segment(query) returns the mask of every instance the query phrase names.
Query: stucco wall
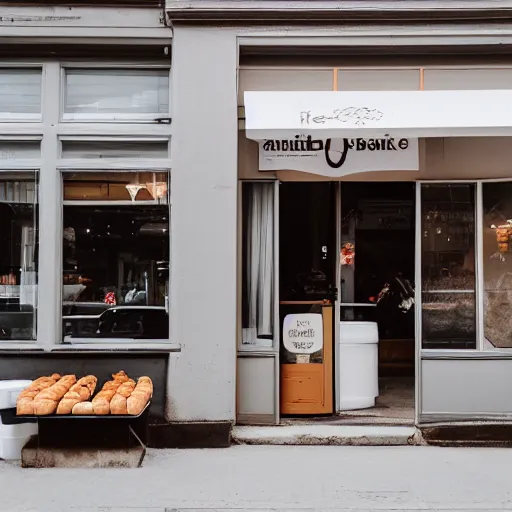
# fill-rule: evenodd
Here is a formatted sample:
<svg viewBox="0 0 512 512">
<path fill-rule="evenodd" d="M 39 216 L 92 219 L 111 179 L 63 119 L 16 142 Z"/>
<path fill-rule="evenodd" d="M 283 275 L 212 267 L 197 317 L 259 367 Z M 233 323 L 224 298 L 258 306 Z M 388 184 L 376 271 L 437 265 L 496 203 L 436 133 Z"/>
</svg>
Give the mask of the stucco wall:
<svg viewBox="0 0 512 512">
<path fill-rule="evenodd" d="M 171 338 L 182 346 L 181 354 L 171 356 L 168 384 L 168 419 L 175 421 L 203 421 L 235 420 L 236 323 L 237 189 L 237 47 L 235 34 L 228 29 L 223 30 L 179 27 L 174 30 L 172 103 L 174 135 L 172 139 L 171 281 Z"/>
</svg>

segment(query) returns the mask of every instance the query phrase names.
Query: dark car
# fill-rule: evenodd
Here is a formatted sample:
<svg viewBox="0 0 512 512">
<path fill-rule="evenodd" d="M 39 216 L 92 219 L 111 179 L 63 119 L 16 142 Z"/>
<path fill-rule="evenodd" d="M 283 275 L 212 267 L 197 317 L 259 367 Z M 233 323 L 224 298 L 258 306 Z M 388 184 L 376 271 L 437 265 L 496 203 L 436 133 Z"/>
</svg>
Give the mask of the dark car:
<svg viewBox="0 0 512 512">
<path fill-rule="evenodd" d="M 152 306 L 121 306 L 114 307 L 102 313 L 99 319 L 99 325 L 98 332 L 96 336 L 102 338 L 121 338 L 144 339 L 154 339 L 169 340 L 169 317 L 164 307 Z"/>
</svg>

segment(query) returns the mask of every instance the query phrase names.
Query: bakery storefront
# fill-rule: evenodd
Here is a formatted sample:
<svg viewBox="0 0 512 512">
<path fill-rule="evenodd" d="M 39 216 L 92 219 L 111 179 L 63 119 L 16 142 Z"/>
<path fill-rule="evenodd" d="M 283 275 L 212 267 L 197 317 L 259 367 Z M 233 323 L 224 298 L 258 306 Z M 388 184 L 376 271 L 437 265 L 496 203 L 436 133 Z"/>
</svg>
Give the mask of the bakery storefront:
<svg viewBox="0 0 512 512">
<path fill-rule="evenodd" d="M 245 123 L 239 134 L 241 304 L 238 358 L 238 423 L 273 423 L 298 418 L 340 414 L 341 421 L 430 425 L 461 421 L 509 420 L 512 414 L 512 401 L 507 391 L 512 367 L 510 316 L 512 311 L 512 170 L 510 160 L 512 66 L 453 65 L 442 61 L 429 65 L 359 65 L 332 68 L 240 65 L 239 102 Z"/>
</svg>

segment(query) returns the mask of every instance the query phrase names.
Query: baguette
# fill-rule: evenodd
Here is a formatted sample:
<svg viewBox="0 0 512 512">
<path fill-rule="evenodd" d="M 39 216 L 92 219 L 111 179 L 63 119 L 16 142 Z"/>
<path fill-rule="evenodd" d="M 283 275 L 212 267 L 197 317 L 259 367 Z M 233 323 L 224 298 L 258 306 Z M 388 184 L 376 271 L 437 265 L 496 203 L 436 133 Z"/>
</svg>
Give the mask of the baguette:
<svg viewBox="0 0 512 512">
<path fill-rule="evenodd" d="M 80 402 L 74 405 L 72 409 L 72 414 L 75 415 L 93 415 L 93 407 L 92 402 L 86 401 L 82 402 Z"/>
<path fill-rule="evenodd" d="M 37 394 L 34 399 L 33 403 L 35 415 L 48 415 L 54 413 L 56 410 L 59 402 L 62 398 L 65 395 L 72 385 L 76 383 L 76 375 L 66 375 L 54 384 Z"/>
<path fill-rule="evenodd" d="M 111 400 L 120 386 L 125 382 L 130 380 L 124 371 L 121 371 L 112 375 L 113 379 L 111 381 L 107 381 L 103 386 L 100 392 L 94 397 L 92 401 L 93 413 L 97 415 L 108 415 L 110 412 L 110 404 Z"/>
<path fill-rule="evenodd" d="M 127 400 L 127 414 L 132 415 L 139 415 L 144 409 L 151 398 L 153 393 L 153 384 L 151 378 L 144 376 L 138 379 L 136 387 Z"/>
<path fill-rule="evenodd" d="M 124 415 L 128 414 L 127 409 L 127 400 L 134 390 L 136 385 L 132 379 L 120 385 L 116 393 L 113 397 L 110 403 L 110 410 L 111 414 L 116 415 Z"/>
<path fill-rule="evenodd" d="M 56 411 L 58 415 L 71 414 L 76 404 L 89 400 L 94 392 L 97 382 L 97 378 L 91 374 L 78 380 L 76 384 L 72 385 L 67 393 L 63 397 L 58 404 L 57 411 Z"/>
<path fill-rule="evenodd" d="M 34 414 L 34 407 L 33 402 L 38 393 L 56 383 L 61 378 L 59 374 L 52 374 L 54 375 L 40 377 L 32 382 L 32 383 L 19 394 L 16 405 L 17 415 L 30 415 Z"/>
</svg>

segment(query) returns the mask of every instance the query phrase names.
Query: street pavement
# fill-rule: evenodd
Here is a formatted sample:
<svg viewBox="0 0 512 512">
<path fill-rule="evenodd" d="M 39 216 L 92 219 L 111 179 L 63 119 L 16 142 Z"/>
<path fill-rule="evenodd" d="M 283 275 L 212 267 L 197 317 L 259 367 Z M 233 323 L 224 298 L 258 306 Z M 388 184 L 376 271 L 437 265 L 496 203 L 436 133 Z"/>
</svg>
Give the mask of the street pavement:
<svg viewBox="0 0 512 512">
<path fill-rule="evenodd" d="M 490 448 L 293 446 L 235 446 L 229 449 L 209 450 L 150 450 L 141 469 L 22 469 L 14 464 L 0 462 L 0 511 L 47 512 L 215 512 L 219 511 L 246 512 L 281 512 L 448 511 L 483 512 L 512 511 L 512 450 Z"/>
</svg>

